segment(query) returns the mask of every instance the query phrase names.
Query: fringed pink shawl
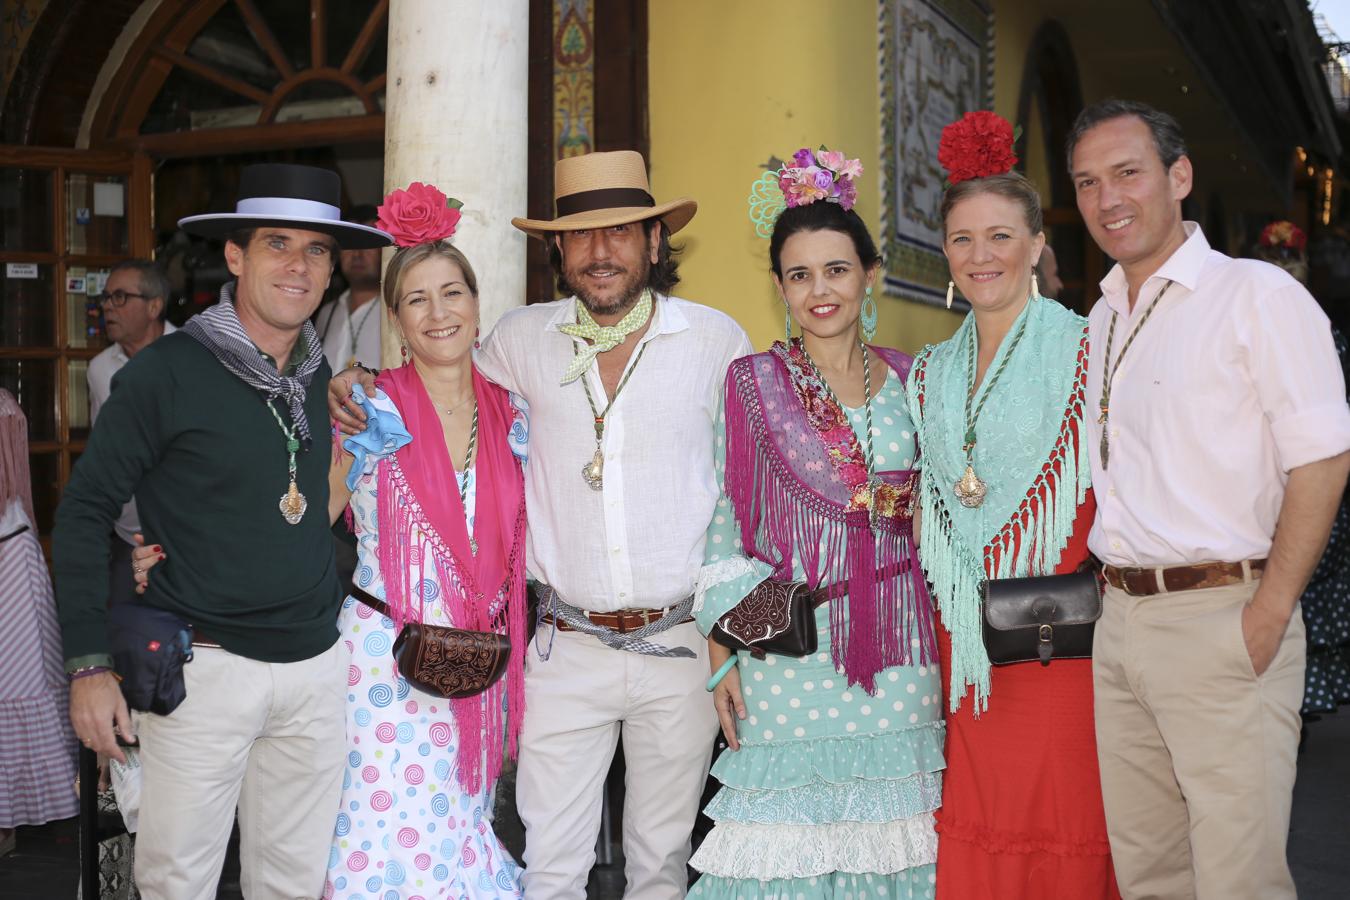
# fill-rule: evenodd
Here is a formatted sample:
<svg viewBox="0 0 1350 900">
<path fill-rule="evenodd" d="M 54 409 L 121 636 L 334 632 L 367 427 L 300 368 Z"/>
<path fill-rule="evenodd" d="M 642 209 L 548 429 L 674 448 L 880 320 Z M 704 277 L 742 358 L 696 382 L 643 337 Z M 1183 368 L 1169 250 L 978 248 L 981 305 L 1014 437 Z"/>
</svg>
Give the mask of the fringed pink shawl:
<svg viewBox="0 0 1350 900">
<path fill-rule="evenodd" d="M 828 573 L 849 584 L 847 603 L 831 602 L 830 617 L 832 659 L 851 683 L 873 692 L 875 675 L 890 666 L 934 663 L 937 657 L 931 602 L 917 559 L 910 504 L 915 478 L 911 469 L 875 473 L 885 482 L 900 487 L 905 501 L 891 514 L 872 518 L 867 509 L 850 509 L 851 494 L 819 433 L 813 429 L 786 365 L 772 351 L 735 360 L 728 373 L 726 395 L 726 490 L 739 522 L 744 553 L 776 567 L 773 578 L 792 579 L 794 559 L 799 558 L 813 590 Z M 873 347 L 903 382 L 913 359 L 897 351 Z M 887 567 L 901 575 L 877 579 L 877 569 Z"/>
<path fill-rule="evenodd" d="M 412 441 L 379 463 L 377 519 L 379 532 L 377 555 L 389 610 L 398 628 L 409 621 L 424 621 L 423 605 L 438 600 L 456 628 L 508 634 L 512 653 L 506 676 L 481 695 L 449 701 L 459 735 L 457 778 L 464 788 L 474 794 L 500 775 L 504 753 L 501 735 L 506 732 L 506 750 L 514 758 L 524 707 L 523 659 L 527 643 L 524 554 L 525 528 L 524 480 L 521 466 L 508 445 L 514 415 L 508 392 L 473 371 L 479 414 L 479 436 L 475 467 L 477 481 L 474 532 L 480 550 L 471 554 L 466 517 L 438 413 L 414 367 L 410 364 L 382 373 L 377 382 L 399 409 Z M 440 588 L 439 598 L 424 591 L 427 570 L 434 569 Z"/>
</svg>

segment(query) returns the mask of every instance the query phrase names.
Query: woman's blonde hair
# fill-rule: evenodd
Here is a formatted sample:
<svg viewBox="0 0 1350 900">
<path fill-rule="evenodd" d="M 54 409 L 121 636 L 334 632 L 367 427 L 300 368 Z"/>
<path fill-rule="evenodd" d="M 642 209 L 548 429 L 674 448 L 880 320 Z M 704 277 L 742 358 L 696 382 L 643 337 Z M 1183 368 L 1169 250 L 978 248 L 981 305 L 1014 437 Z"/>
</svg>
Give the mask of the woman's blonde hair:
<svg viewBox="0 0 1350 900">
<path fill-rule="evenodd" d="M 396 313 L 402 290 L 402 283 L 405 273 L 416 265 L 430 258 L 438 256 L 448 259 L 460 268 L 465 282 L 474 297 L 479 296 L 476 276 L 468 260 L 462 252 L 447 241 L 442 240 L 401 248 L 394 254 L 384 274 L 383 285 L 384 302 L 390 311 Z"/>
</svg>

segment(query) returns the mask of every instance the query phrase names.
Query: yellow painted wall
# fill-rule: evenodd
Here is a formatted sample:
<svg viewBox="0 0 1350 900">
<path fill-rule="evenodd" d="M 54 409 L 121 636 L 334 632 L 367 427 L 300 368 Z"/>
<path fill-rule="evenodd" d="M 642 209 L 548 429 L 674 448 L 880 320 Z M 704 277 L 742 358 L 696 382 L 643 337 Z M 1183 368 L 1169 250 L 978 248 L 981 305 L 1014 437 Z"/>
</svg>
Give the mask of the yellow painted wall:
<svg viewBox="0 0 1350 900">
<path fill-rule="evenodd" d="M 745 204 L 752 184 L 771 155 L 785 158 L 801 146 L 827 145 L 861 159 L 866 170 L 859 184 L 858 212 L 879 237 L 880 105 L 878 86 L 878 3 L 862 0 L 822 4 L 805 0 L 738 2 L 731 0 L 649 0 L 649 107 L 653 190 L 658 200 L 687 195 L 699 201 L 699 213 L 680 236 L 685 246 L 679 295 L 722 309 L 737 318 L 760 350 L 782 335 L 784 316 L 770 278 L 766 240 L 756 237 Z M 1043 14 L 1024 10 L 1012 0 L 996 3 L 996 111 L 1014 117 L 1025 50 Z M 961 320 L 958 315 L 936 308 L 880 294 L 878 342 L 911 351 L 948 337 Z"/>
</svg>

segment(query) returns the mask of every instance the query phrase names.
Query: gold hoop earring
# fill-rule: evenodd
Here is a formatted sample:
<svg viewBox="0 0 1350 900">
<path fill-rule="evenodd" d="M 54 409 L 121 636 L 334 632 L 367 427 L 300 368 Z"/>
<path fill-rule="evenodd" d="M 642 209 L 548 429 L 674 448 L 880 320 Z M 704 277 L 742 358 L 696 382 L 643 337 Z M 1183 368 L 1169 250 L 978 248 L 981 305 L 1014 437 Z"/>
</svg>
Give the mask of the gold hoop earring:
<svg viewBox="0 0 1350 900">
<path fill-rule="evenodd" d="M 953 302 L 954 282 L 949 280 L 949 282 L 946 294 L 946 308 L 951 310 Z"/>
</svg>

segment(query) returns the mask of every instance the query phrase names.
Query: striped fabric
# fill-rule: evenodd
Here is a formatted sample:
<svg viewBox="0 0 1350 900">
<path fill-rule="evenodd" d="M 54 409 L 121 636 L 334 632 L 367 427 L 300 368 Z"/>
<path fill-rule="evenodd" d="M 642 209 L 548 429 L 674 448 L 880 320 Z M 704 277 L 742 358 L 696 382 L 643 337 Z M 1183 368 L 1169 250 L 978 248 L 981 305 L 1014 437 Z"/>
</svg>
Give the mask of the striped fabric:
<svg viewBox="0 0 1350 900">
<path fill-rule="evenodd" d="M 0 828 L 43 823 L 76 815 L 77 799 L 75 788 L 77 743 L 67 715 L 68 687 L 64 671 L 60 637 L 51 582 L 38 539 L 31 528 L 13 533 L 29 523 L 18 499 L 11 501 L 0 520 L 0 609 L 0 713 Z"/>
<path fill-rule="evenodd" d="M 308 447 L 311 441 L 310 428 L 303 406 L 310 381 L 324 359 L 320 342 L 312 322 L 305 321 L 300 338 L 305 354 L 292 376 L 279 374 L 276 368 L 253 342 L 243 327 L 234 306 L 234 281 L 222 286 L 218 303 L 191 318 L 181 330 L 203 344 L 228 371 L 261 393 L 269 403 L 279 397 L 285 401 L 303 446 Z"/>
</svg>

